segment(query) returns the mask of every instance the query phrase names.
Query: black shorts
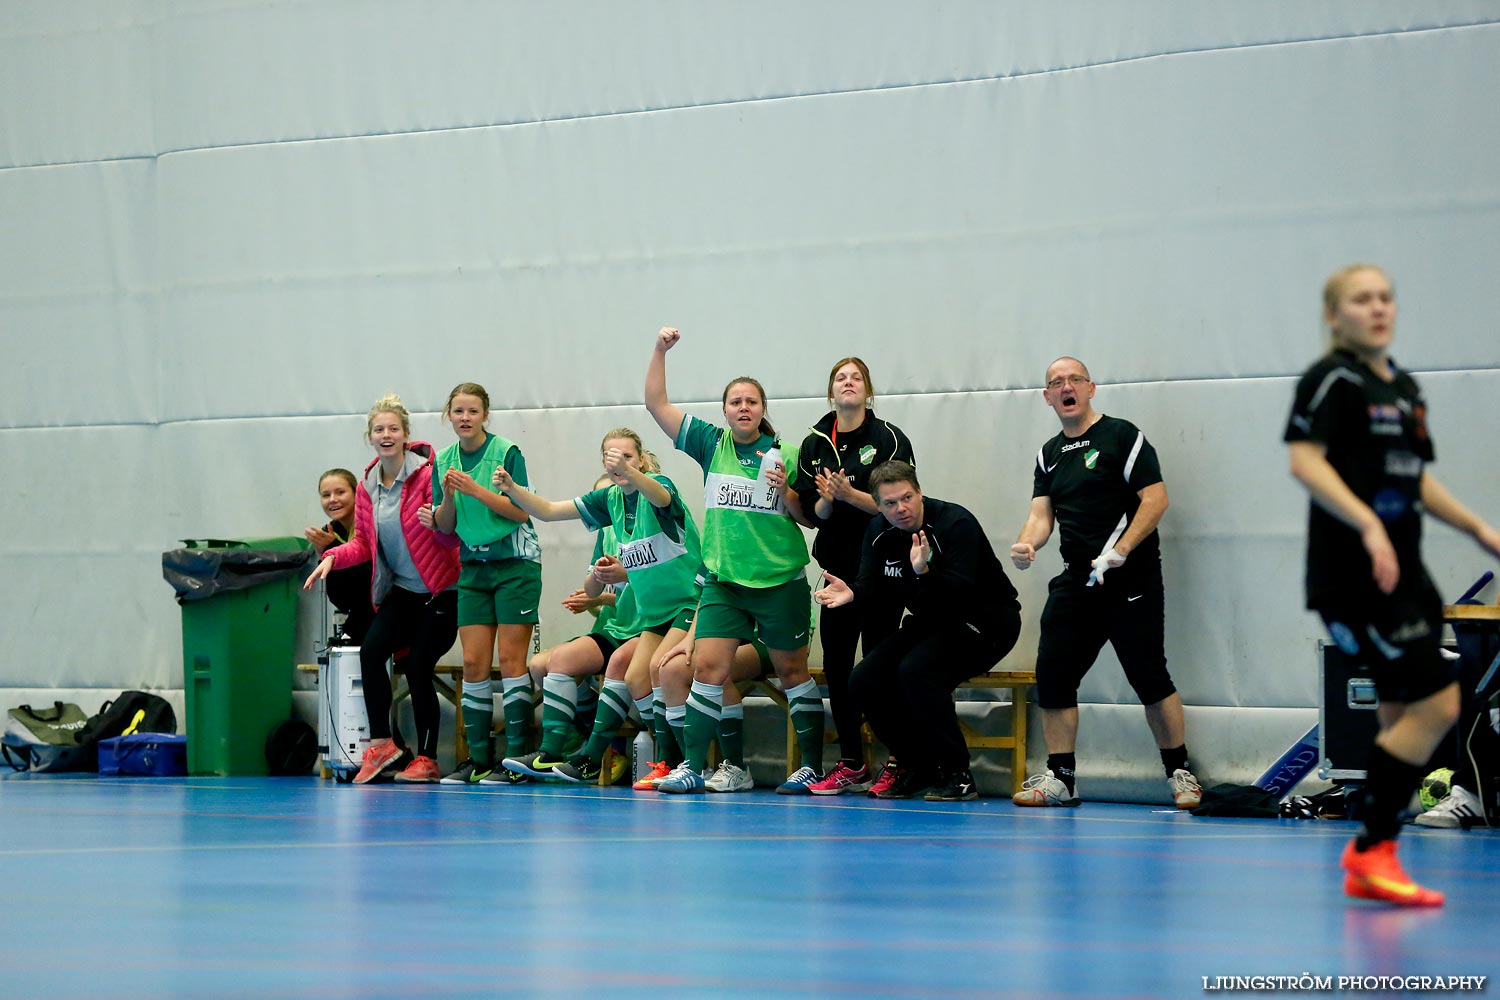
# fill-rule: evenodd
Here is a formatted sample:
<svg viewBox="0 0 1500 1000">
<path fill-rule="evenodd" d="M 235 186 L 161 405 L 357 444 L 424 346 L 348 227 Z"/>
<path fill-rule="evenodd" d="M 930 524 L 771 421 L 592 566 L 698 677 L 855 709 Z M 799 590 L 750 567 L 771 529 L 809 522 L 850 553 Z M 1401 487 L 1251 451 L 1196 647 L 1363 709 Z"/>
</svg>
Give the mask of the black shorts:
<svg viewBox="0 0 1500 1000">
<path fill-rule="evenodd" d="M 587 634 L 586 638 L 592 639 L 597 646 L 606 665 L 614 652 L 624 645 L 625 640 L 619 640 L 602 632 L 592 632 Z"/>
<path fill-rule="evenodd" d="M 1056 710 L 1076 708 L 1078 687 L 1107 640 L 1113 647 L 1127 679 L 1143 705 L 1154 705 L 1177 691 L 1167 670 L 1164 648 L 1164 593 L 1159 568 L 1151 567 L 1155 571 L 1116 576 L 1107 573 L 1104 586 L 1086 586 L 1087 578 L 1061 574 L 1050 582 L 1047 602 L 1041 617 L 1041 632 L 1036 667 L 1038 704 L 1042 709 Z"/>
<path fill-rule="evenodd" d="M 1348 604 L 1329 604 L 1317 609 L 1335 643 L 1353 662 L 1368 668 L 1381 700 L 1406 704 L 1420 701 L 1456 681 L 1456 666 L 1443 658 L 1440 653 L 1444 603 L 1435 588 L 1425 581 L 1422 585 Z"/>
</svg>

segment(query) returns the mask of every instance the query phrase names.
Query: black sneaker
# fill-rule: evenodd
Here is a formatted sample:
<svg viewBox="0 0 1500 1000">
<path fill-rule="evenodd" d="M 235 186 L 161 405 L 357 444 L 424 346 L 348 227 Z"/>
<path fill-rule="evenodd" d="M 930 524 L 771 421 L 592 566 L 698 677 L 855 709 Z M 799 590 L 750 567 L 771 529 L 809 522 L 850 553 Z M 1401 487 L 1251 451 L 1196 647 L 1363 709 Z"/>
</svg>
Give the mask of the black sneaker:
<svg viewBox="0 0 1500 1000">
<path fill-rule="evenodd" d="M 532 779 L 527 775 L 500 767 L 496 767 L 481 779 L 484 784 L 516 785 L 529 783 Z"/>
<path fill-rule="evenodd" d="M 553 769 L 552 774 L 557 777 L 570 782 L 579 783 L 596 783 L 600 777 L 602 766 L 600 762 L 596 761 L 585 755 L 580 754 Z"/>
<path fill-rule="evenodd" d="M 940 781 L 936 772 L 915 768 L 901 770 L 888 788 L 878 793 L 876 797 L 882 799 L 907 799 L 915 797 L 938 785 Z"/>
<path fill-rule="evenodd" d="M 477 766 L 472 759 L 465 759 L 452 773 L 441 778 L 440 783 L 470 785 L 477 784 L 489 775 L 490 771 Z"/>
<path fill-rule="evenodd" d="M 538 750 L 524 756 L 503 758 L 502 767 L 507 771 L 542 779 L 549 779 L 555 777 L 555 769 L 566 762 L 565 758 L 554 756 L 542 750 Z"/>
<path fill-rule="evenodd" d="M 947 776 L 940 786 L 927 792 L 924 797 L 927 801 L 951 802 L 976 800 L 979 796 L 971 771 L 966 768 Z"/>
</svg>

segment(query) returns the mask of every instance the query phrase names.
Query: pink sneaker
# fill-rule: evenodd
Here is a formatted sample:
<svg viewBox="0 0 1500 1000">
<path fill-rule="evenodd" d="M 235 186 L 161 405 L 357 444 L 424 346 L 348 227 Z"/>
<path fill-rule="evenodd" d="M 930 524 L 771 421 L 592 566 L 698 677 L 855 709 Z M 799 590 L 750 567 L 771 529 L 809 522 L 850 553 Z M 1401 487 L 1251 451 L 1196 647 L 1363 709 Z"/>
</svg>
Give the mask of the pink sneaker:
<svg viewBox="0 0 1500 1000">
<path fill-rule="evenodd" d="M 417 756 L 405 769 L 396 774 L 394 780 L 401 783 L 434 783 L 440 781 L 442 776 L 435 761 L 431 758 L 424 756 Z"/>
<path fill-rule="evenodd" d="M 867 766 L 862 763 L 856 771 L 841 760 L 823 779 L 809 786 L 809 791 L 815 795 L 836 795 L 846 792 L 858 792 L 868 790 L 872 784 Z"/>
<path fill-rule="evenodd" d="M 895 758 L 889 758 L 878 774 L 874 782 L 867 790 L 866 794 L 871 797 L 877 797 L 880 793 L 889 789 L 895 782 L 902 771 Z"/>
<path fill-rule="evenodd" d="M 372 742 L 363 754 L 361 766 L 353 781 L 354 785 L 368 783 L 396 764 L 403 752 L 391 739 L 379 742 Z"/>
</svg>

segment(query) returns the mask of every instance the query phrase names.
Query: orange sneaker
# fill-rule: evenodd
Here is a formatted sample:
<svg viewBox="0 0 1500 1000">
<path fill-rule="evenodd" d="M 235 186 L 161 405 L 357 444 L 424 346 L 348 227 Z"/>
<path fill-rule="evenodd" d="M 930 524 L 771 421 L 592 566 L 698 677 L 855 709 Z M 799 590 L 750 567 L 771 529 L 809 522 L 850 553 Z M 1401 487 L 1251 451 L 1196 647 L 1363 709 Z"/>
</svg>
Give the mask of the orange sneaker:
<svg viewBox="0 0 1500 1000">
<path fill-rule="evenodd" d="M 1419 886 L 1405 873 L 1396 855 L 1396 842 L 1392 840 L 1381 841 L 1363 852 L 1358 851 L 1352 839 L 1341 856 L 1341 866 L 1346 873 L 1344 887 L 1346 895 L 1357 898 L 1372 899 L 1403 906 L 1442 906 L 1445 901 L 1445 894 Z"/>
<path fill-rule="evenodd" d="M 397 764 L 403 752 L 391 739 L 380 742 L 372 742 L 366 749 L 362 757 L 361 767 L 352 781 L 356 784 L 368 783 Z"/>
<path fill-rule="evenodd" d="M 396 774 L 394 780 L 399 783 L 432 783 L 439 782 L 442 776 L 434 759 L 424 756 L 416 756 L 405 769 Z"/>
<path fill-rule="evenodd" d="M 671 773 L 672 768 L 664 762 L 651 762 L 651 770 L 642 778 L 633 783 L 632 788 L 637 791 L 654 791 L 657 782 Z"/>
</svg>

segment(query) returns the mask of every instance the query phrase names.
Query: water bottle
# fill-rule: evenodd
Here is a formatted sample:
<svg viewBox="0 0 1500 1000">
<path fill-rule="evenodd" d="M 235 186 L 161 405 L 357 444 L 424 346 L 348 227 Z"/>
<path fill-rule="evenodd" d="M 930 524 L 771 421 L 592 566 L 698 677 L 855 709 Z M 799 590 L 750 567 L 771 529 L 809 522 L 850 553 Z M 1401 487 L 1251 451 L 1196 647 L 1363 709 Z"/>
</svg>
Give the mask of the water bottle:
<svg viewBox="0 0 1500 1000">
<path fill-rule="evenodd" d="M 770 469 L 783 462 L 782 454 L 778 443 L 773 443 L 772 447 L 763 454 L 760 465 L 759 478 L 765 480 Z"/>
<path fill-rule="evenodd" d="M 635 737 L 631 746 L 631 765 L 632 781 L 638 781 L 650 774 L 654 747 L 654 743 L 651 732 L 642 729 Z"/>
</svg>

